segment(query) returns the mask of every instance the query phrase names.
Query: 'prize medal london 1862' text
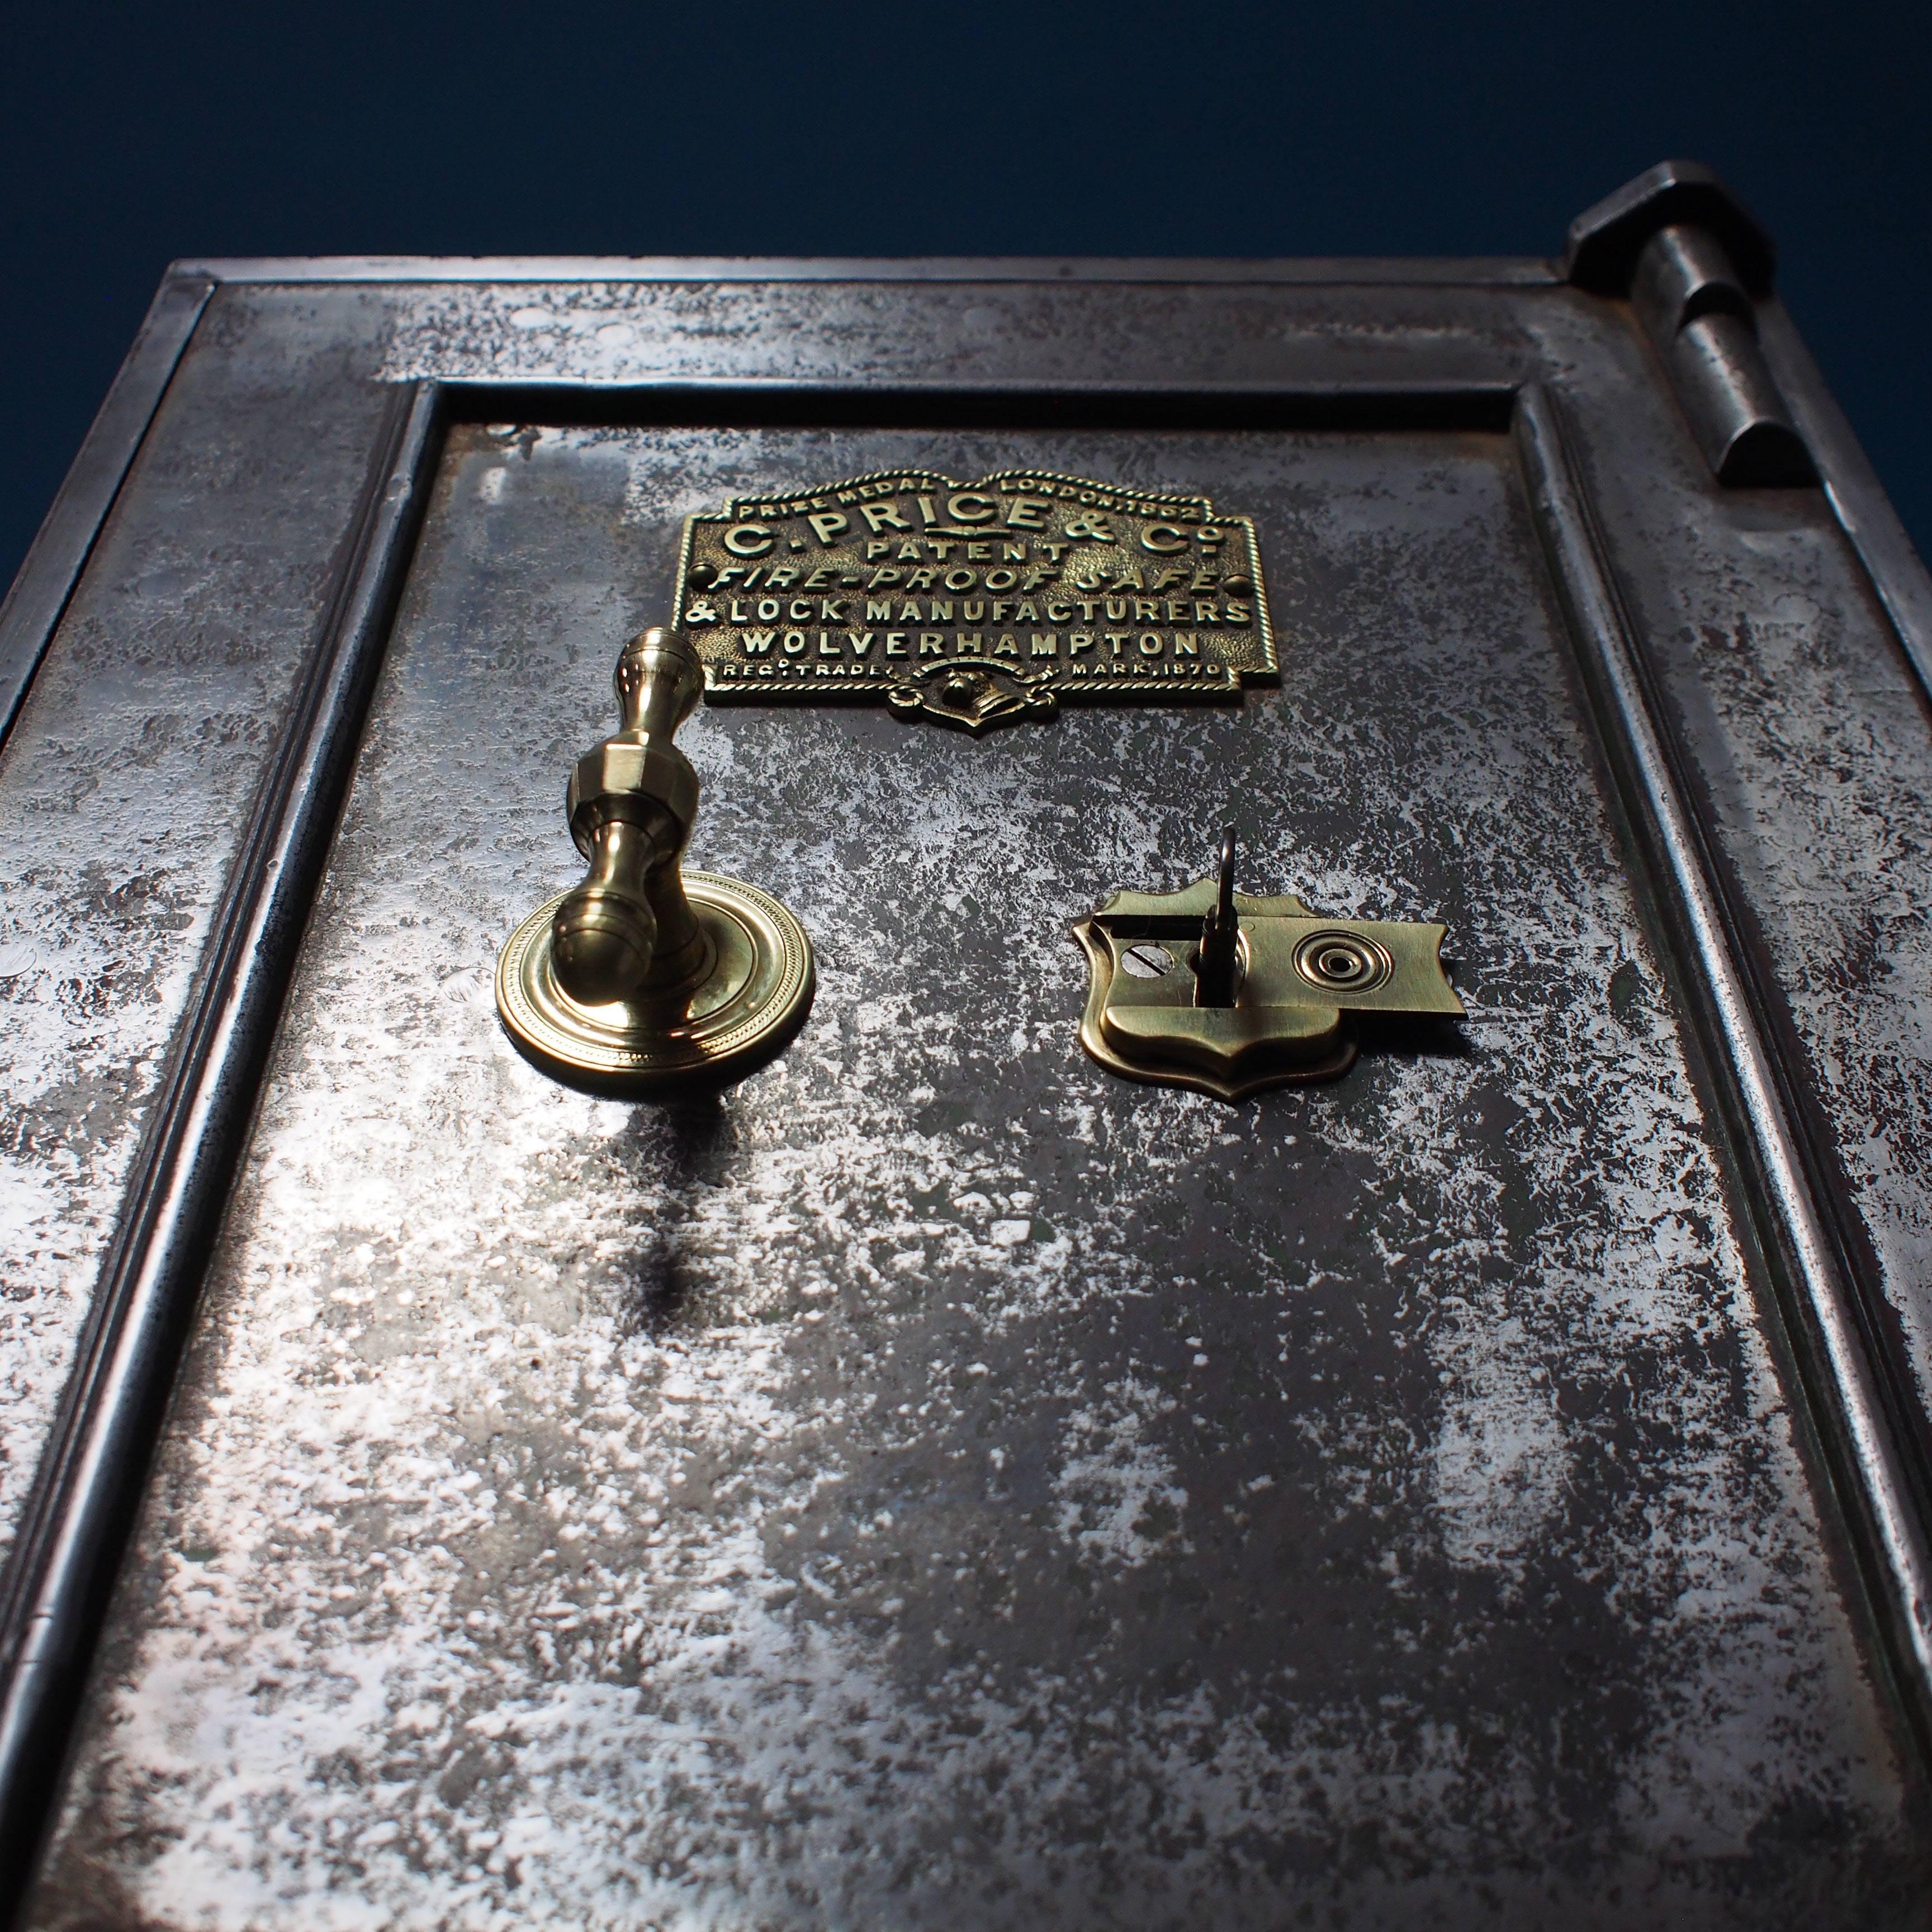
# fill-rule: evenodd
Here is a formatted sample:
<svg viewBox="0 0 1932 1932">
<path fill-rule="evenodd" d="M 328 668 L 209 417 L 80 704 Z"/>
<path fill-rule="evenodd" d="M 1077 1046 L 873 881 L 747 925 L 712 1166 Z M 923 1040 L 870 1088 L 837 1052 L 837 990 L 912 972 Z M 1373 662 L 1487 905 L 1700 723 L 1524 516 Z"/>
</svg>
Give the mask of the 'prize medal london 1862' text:
<svg viewBox="0 0 1932 1932">
<path fill-rule="evenodd" d="M 674 623 L 692 634 L 713 700 L 888 700 L 895 708 L 980 730 L 998 722 L 1046 716 L 1062 700 L 1168 701 L 1237 698 L 1244 682 L 1274 676 L 1277 662 L 1252 522 L 1216 513 L 1208 498 L 1159 494 L 1035 471 L 1005 471 L 968 483 L 926 472 L 894 470 L 773 499 L 742 499 L 686 520 Z"/>
</svg>

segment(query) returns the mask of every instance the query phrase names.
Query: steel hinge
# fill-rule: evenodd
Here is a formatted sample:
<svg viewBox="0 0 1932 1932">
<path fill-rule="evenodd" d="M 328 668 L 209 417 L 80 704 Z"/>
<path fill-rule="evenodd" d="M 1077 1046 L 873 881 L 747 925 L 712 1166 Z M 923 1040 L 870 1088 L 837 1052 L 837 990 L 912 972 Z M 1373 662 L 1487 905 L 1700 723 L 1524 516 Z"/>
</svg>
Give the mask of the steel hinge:
<svg viewBox="0 0 1932 1932">
<path fill-rule="evenodd" d="M 1771 295 L 1775 256 L 1769 238 L 1718 176 L 1701 164 L 1673 160 L 1651 168 L 1579 216 L 1569 229 L 1565 266 L 1570 284 L 1595 293 L 1628 298 L 1662 360 L 1691 431 L 1720 484 L 1731 488 L 1809 485 L 1817 480 L 1810 456 L 1786 410 L 1757 338 L 1756 304 Z"/>
</svg>

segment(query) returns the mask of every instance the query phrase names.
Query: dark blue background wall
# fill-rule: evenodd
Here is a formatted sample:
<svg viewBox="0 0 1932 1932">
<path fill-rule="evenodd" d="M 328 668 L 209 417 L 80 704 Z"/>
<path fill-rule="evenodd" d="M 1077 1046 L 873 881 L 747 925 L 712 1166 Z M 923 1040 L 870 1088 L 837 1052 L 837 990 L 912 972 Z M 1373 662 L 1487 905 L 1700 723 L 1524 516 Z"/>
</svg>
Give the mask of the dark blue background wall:
<svg viewBox="0 0 1932 1932">
<path fill-rule="evenodd" d="M 0 476 L 0 583 L 11 577 L 169 259 L 187 254 L 348 253 L 1542 254 L 1556 251 L 1574 212 L 1665 155 L 1702 158 L 1724 172 L 1780 242 L 1784 293 L 1924 552 L 1932 546 L 1932 401 L 1921 344 L 1932 283 L 1932 8 L 1924 5 L 1437 4 L 1329 6 L 925 0 L 890 6 L 656 5 L 46 5 L 16 2 L 0 11 L 0 228 L 10 284 L 3 312 L 8 461 Z"/>
</svg>

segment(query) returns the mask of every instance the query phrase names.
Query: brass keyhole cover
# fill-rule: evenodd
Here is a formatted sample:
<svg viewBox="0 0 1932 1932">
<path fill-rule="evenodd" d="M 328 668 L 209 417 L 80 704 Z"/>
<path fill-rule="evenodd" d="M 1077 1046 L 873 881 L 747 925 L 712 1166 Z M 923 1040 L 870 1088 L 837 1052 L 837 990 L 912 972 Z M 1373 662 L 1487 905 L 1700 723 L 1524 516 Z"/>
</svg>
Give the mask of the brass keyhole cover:
<svg viewBox="0 0 1932 1932">
<path fill-rule="evenodd" d="M 1347 1070 L 1357 1052 L 1353 1022 L 1359 1014 L 1460 1016 L 1464 1008 L 1446 979 L 1440 955 L 1446 928 L 1440 923 L 1336 920 L 1315 913 L 1295 896 L 1250 896 L 1234 890 L 1235 838 L 1232 826 L 1224 831 L 1220 871 L 1171 893 L 1120 891 L 1073 929 L 1088 959 L 1090 988 L 1078 1036 L 1086 1052 L 1108 1072 L 1141 1082 L 1190 1088 L 1232 1103 L 1272 1086 L 1333 1077 Z"/>
</svg>

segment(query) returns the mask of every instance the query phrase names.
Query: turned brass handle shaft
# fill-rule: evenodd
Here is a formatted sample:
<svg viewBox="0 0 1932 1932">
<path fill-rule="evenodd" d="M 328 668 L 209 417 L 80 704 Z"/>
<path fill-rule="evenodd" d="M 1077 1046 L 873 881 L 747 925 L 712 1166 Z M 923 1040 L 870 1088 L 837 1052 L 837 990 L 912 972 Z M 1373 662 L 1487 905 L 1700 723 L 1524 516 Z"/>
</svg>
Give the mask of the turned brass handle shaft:
<svg viewBox="0 0 1932 1932">
<path fill-rule="evenodd" d="M 552 920 L 552 959 L 558 983 L 570 998 L 586 1006 L 668 995 L 701 979 L 710 967 L 710 944 L 692 912 L 683 889 L 680 862 L 694 820 L 699 791 L 694 770 L 671 739 L 702 693 L 701 668 L 683 638 L 656 627 L 634 638 L 620 656 L 614 680 L 622 721 L 619 731 L 578 761 L 570 782 L 568 804 L 572 836 L 590 863 L 584 880 L 560 904 Z"/>
</svg>

